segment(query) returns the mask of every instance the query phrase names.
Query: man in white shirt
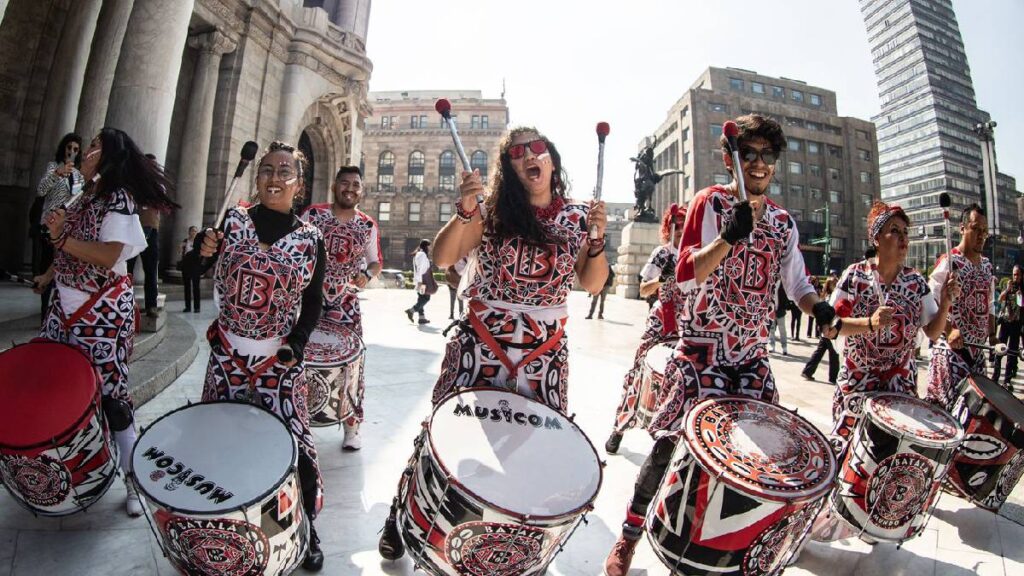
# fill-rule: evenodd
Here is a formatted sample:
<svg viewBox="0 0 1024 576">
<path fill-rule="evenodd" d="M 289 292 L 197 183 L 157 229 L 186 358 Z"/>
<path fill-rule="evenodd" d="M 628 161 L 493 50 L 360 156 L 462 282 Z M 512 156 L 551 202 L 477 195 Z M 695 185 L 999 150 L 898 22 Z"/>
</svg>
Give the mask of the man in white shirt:
<svg viewBox="0 0 1024 576">
<path fill-rule="evenodd" d="M 433 284 L 436 291 L 436 283 L 425 281 L 425 274 L 431 274 L 431 263 L 428 255 L 428 251 L 431 243 L 430 240 L 422 239 L 413 261 L 413 274 L 417 295 L 417 303 L 412 307 L 404 311 L 411 322 L 412 322 L 414 313 L 418 314 L 418 324 L 429 324 L 429 320 L 425 317 L 424 308 L 426 304 L 430 299 L 433 292 L 428 290 L 428 284 Z"/>
</svg>

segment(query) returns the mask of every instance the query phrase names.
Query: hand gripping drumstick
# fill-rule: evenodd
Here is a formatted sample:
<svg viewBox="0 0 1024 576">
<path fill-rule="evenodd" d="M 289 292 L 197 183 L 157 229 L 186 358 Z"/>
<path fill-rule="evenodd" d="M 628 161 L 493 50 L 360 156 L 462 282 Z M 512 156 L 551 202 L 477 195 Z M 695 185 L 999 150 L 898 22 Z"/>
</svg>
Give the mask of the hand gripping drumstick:
<svg viewBox="0 0 1024 576">
<path fill-rule="evenodd" d="M 949 211 L 951 204 L 951 199 L 948 193 L 942 192 L 939 197 L 939 203 L 943 210 L 946 259 L 948 260 L 949 274 L 955 274 L 951 252 L 952 248 L 951 231 L 951 225 Z"/>
<path fill-rule="evenodd" d="M 451 116 L 451 104 L 446 98 L 440 98 L 435 103 L 435 110 L 445 119 L 456 149 L 457 153 L 460 158 L 464 171 L 468 172 L 472 172 L 472 168 L 469 160 L 467 157 L 459 135 L 457 129 L 455 121 Z M 481 218 L 481 220 L 485 215 L 484 196 L 478 193 L 476 197 Z"/>
<path fill-rule="evenodd" d="M 596 127 L 596 131 L 598 139 L 599 147 L 597 170 L 597 177 L 594 192 L 594 199 L 598 201 L 601 199 L 602 188 L 604 167 L 604 154 L 605 138 L 610 132 L 610 125 L 606 122 L 599 122 Z M 596 225 L 591 225 L 589 237 L 594 239 L 598 238 Z"/>
<path fill-rule="evenodd" d="M 739 128 L 735 122 L 730 120 L 723 123 L 722 130 L 723 134 L 726 138 L 733 163 L 733 168 L 734 178 L 736 179 L 741 200 L 747 200 L 747 197 L 738 142 Z M 752 241 L 752 232 L 747 242 Z"/>
<path fill-rule="evenodd" d="M 7 271 L 6 269 L 0 268 L 0 280 L 5 280 L 20 284 L 31 288 L 36 288 L 36 283 L 21 276 Z"/>
</svg>

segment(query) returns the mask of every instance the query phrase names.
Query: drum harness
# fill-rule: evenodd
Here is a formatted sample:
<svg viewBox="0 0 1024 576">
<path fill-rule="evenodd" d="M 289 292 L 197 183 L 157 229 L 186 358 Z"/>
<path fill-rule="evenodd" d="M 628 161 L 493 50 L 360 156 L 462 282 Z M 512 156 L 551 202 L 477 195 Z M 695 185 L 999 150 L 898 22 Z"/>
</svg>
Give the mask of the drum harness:
<svg viewBox="0 0 1024 576">
<path fill-rule="evenodd" d="M 505 367 L 509 374 L 507 381 L 503 383 L 503 387 L 515 392 L 517 388 L 518 376 L 521 368 L 554 348 L 559 342 L 561 337 L 564 333 L 565 317 L 559 318 L 559 327 L 550 336 L 539 344 L 504 342 L 504 346 L 526 350 L 532 350 L 517 363 L 513 364 L 505 352 L 502 345 L 489 331 L 479 316 L 488 306 L 478 300 L 470 300 L 466 316 L 469 321 L 467 326 L 465 321 L 460 322 L 460 328 L 464 331 L 472 331 Z M 539 327 L 536 321 L 529 314 L 501 308 L 504 313 L 514 313 L 520 315 L 535 329 Z"/>
</svg>

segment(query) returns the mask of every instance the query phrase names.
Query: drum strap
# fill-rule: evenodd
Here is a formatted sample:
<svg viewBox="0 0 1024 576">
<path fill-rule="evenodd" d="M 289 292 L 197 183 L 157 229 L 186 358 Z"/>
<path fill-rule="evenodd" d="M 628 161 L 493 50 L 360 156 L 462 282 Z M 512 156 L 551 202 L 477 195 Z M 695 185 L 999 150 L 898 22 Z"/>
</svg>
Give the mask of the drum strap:
<svg viewBox="0 0 1024 576">
<path fill-rule="evenodd" d="M 119 288 L 118 294 L 125 289 L 126 282 L 130 277 L 126 275 L 124 276 L 119 276 L 99 289 L 99 290 L 91 295 L 86 301 L 69 316 L 61 320 L 65 329 L 70 331 L 72 326 L 84 317 L 103 296 L 115 288 Z"/>
<path fill-rule="evenodd" d="M 223 332 L 223 329 L 218 321 L 214 321 L 211 325 L 207 335 L 212 344 L 215 340 L 220 349 L 242 373 L 247 375 L 247 387 L 249 391 L 249 398 L 252 403 L 257 404 L 256 387 L 256 381 L 271 367 L 279 360 L 276 356 L 271 356 L 251 369 L 239 358 L 233 353 L 232 348 L 228 345 L 228 341 Z"/>
<path fill-rule="evenodd" d="M 518 374 L 520 368 L 554 348 L 558 343 L 564 331 L 565 319 L 560 319 L 559 328 L 547 339 L 542 342 L 528 354 L 521 359 L 517 364 L 513 364 L 504 351 L 503 347 L 482 322 L 478 314 L 479 310 L 483 309 L 483 305 L 471 300 L 467 315 L 474 331 L 480 339 L 493 353 L 509 372 L 509 380 L 513 381 L 517 380 Z"/>
</svg>

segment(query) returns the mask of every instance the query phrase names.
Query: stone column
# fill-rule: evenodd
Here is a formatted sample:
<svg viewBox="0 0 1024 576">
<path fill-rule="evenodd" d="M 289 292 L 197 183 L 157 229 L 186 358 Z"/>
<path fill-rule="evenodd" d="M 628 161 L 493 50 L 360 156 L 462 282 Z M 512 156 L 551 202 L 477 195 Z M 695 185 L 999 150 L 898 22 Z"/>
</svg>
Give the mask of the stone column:
<svg viewBox="0 0 1024 576">
<path fill-rule="evenodd" d="M 134 0 L 105 0 L 98 19 L 86 70 L 86 80 L 82 90 L 78 111 L 76 130 L 84 139 L 88 140 L 102 129 L 106 118 L 111 88 L 122 44 L 131 14 Z"/>
<path fill-rule="evenodd" d="M 615 282 L 615 291 L 617 295 L 628 298 L 637 298 L 639 293 L 639 285 L 637 276 L 655 247 L 660 244 L 660 225 L 655 223 L 637 222 L 627 223 L 622 232 L 622 237 L 614 269 L 616 275 Z"/>
<path fill-rule="evenodd" d="M 219 30 L 188 38 L 188 45 L 199 50 L 199 57 L 195 68 L 188 105 L 187 119 L 184 127 L 177 186 L 177 200 L 182 207 L 176 214 L 171 245 L 177 247 L 187 236 L 188 228 L 194 225 L 202 229 L 208 162 L 210 152 L 214 105 L 222 56 L 236 49 L 236 44 Z"/>
<path fill-rule="evenodd" d="M 110 94 L 110 103 L 105 124 L 125 131 L 144 152 L 155 154 L 159 163 L 165 161 L 177 83 L 189 24 L 193 12 L 194 0 L 135 0 L 122 45 Z"/>
<path fill-rule="evenodd" d="M 46 87 L 36 140 L 36 149 L 31 182 L 33 186 L 40 180 L 47 162 L 51 160 L 62 136 L 74 129 L 77 112 L 92 41 L 102 0 L 82 0 L 71 4 L 63 27 L 59 32 L 60 36 Z"/>
</svg>

